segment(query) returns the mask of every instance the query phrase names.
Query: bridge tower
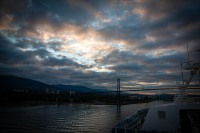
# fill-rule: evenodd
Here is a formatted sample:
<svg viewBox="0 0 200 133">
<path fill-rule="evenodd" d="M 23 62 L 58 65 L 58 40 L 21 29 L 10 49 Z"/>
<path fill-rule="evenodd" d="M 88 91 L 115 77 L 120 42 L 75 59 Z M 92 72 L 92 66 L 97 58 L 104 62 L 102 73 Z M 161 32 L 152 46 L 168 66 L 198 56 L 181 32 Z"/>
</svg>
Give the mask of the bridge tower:
<svg viewBox="0 0 200 133">
<path fill-rule="evenodd" d="M 121 108 L 120 95 L 120 79 L 118 77 L 117 82 L 117 113 L 120 113 L 121 112 Z"/>
<path fill-rule="evenodd" d="M 120 79 L 118 77 L 117 82 L 117 94 L 118 100 L 118 104 L 120 104 Z"/>
</svg>

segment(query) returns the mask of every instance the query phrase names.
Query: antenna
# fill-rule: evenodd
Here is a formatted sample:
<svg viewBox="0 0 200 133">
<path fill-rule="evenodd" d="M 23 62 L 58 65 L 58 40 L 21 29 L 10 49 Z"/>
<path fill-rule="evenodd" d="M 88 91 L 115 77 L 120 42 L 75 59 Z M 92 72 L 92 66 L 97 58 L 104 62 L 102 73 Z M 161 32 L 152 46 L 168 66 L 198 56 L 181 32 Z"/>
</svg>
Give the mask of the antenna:
<svg viewBox="0 0 200 133">
<path fill-rule="evenodd" d="M 182 84 L 184 84 L 183 73 L 183 63 L 181 63 L 181 72 Z"/>
<path fill-rule="evenodd" d="M 182 66 L 183 64 L 181 62 L 181 72 L 182 82 L 183 80 L 183 70 Z"/>
<path fill-rule="evenodd" d="M 188 41 L 186 41 L 187 45 L 187 51 L 188 57 L 188 61 L 190 61 L 189 55 L 189 51 L 188 48 L 189 50 L 188 45 Z"/>
</svg>

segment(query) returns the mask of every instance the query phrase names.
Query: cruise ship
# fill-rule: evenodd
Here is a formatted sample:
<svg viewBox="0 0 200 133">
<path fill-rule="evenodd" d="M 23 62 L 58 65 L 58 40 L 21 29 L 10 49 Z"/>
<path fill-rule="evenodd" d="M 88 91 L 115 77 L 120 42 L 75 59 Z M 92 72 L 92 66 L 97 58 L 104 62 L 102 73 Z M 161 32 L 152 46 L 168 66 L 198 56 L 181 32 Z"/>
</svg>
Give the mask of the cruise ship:
<svg viewBox="0 0 200 133">
<path fill-rule="evenodd" d="M 189 75 L 187 75 L 187 80 L 183 79 L 183 71 L 182 74 L 182 78 L 183 80 L 181 82 L 177 82 L 178 93 L 173 102 L 168 104 L 152 107 L 137 111 L 134 115 L 130 116 L 124 120 L 116 124 L 112 129 L 112 133 L 200 133 L 200 103 L 198 98 L 194 98 L 188 97 L 188 93 L 190 86 L 191 88 L 191 83 L 194 79 L 195 76 L 200 76 L 200 63 L 194 63 L 190 61 L 189 62 L 185 62 L 181 63 L 181 69 L 186 69 L 184 70 L 189 71 Z M 200 81 L 195 85 L 192 86 L 195 87 L 200 88 Z"/>
</svg>

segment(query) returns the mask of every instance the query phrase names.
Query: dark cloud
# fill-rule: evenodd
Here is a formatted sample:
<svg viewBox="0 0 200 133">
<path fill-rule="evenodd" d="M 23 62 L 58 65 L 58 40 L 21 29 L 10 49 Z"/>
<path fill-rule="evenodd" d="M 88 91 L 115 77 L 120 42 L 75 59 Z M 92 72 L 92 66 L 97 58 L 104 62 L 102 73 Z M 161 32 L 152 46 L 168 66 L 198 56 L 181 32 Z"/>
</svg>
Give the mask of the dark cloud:
<svg viewBox="0 0 200 133">
<path fill-rule="evenodd" d="M 21 48 L 29 48 L 29 44 L 28 46 L 24 46 L 28 44 L 16 44 L 16 45 L 13 43 L 8 41 L 1 37 L 0 46 L 1 56 L 0 54 L 1 63 L 18 64 L 22 63 L 23 64 L 30 64 L 38 61 L 34 58 L 37 56 L 41 57 L 42 58 L 49 54 L 49 52 L 44 49 L 38 49 L 29 51 L 25 51 L 18 49 Z M 17 47 L 17 46 L 21 46 L 22 47 Z M 22 43 L 21 41 L 20 43 Z"/>
</svg>

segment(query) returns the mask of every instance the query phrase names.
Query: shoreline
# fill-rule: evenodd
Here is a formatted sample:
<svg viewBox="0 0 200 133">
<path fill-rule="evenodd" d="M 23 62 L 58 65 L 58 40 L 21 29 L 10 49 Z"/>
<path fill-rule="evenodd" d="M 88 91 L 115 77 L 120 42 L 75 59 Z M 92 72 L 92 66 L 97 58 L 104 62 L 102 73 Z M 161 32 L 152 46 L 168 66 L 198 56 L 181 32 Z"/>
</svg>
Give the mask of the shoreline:
<svg viewBox="0 0 200 133">
<path fill-rule="evenodd" d="M 48 105 L 61 105 L 76 104 L 94 105 L 123 105 L 136 104 L 147 103 L 152 102 L 157 100 L 149 100 L 147 101 L 124 101 L 119 103 L 117 102 L 118 103 L 102 102 L 56 102 L 40 101 L 36 101 L 20 102 L 0 103 L 0 107 L 14 107 L 29 106 L 33 106 Z"/>
</svg>

